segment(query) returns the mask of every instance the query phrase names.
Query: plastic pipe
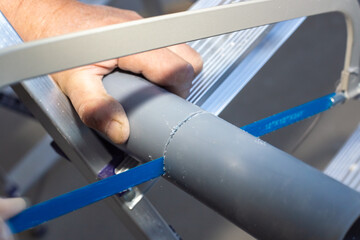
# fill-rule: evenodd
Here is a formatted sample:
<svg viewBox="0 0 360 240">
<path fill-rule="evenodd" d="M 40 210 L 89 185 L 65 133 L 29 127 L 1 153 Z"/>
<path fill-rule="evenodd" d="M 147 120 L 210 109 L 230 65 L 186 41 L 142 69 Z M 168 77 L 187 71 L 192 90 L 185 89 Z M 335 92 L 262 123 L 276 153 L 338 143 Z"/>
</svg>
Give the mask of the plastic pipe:
<svg viewBox="0 0 360 240">
<path fill-rule="evenodd" d="M 105 89 L 123 105 L 130 120 L 131 132 L 129 141 L 119 147 L 141 160 L 146 161 L 164 156 L 166 178 L 258 239 L 343 239 L 347 233 L 354 237 L 358 231 L 348 231 L 360 216 L 360 194 L 291 156 L 230 124 L 225 121 L 138 77 L 116 72 L 104 78 Z"/>
</svg>

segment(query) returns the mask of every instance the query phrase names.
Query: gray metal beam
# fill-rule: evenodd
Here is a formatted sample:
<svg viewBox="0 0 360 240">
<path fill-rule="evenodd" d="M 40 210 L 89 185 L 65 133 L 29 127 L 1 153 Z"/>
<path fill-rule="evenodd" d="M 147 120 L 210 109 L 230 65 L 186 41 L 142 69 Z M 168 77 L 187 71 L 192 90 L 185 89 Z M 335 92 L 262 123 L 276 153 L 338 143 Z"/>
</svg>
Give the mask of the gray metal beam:
<svg viewBox="0 0 360 240">
<path fill-rule="evenodd" d="M 138 77 L 116 72 L 104 78 L 104 84 L 108 92 L 123 105 L 128 114 L 132 131 L 127 143 L 118 147 L 145 161 L 164 156 L 165 162 L 166 178 L 257 238 L 264 239 L 343 239 L 348 230 L 360 215 L 360 196 L 357 192 L 334 180 L 289 155 L 250 135 L 221 119 Z"/>
<path fill-rule="evenodd" d="M 76 167 L 89 182 L 93 182 L 97 181 L 99 172 L 112 160 L 112 156 L 108 153 L 94 133 L 82 123 L 74 111 L 70 102 L 61 92 L 53 81 L 47 77 L 42 77 L 15 85 L 14 90 L 31 112 L 35 116 L 61 149 Z M 138 239 L 162 239 L 166 240 L 171 239 L 177 240 L 178 236 L 173 231 L 148 200 L 143 196 L 140 201 L 134 198 L 135 204 L 128 203 L 124 198 L 114 196 L 105 200 L 119 217 L 132 234 Z M 48 97 L 45 93 L 51 93 L 51 97 Z"/>
</svg>

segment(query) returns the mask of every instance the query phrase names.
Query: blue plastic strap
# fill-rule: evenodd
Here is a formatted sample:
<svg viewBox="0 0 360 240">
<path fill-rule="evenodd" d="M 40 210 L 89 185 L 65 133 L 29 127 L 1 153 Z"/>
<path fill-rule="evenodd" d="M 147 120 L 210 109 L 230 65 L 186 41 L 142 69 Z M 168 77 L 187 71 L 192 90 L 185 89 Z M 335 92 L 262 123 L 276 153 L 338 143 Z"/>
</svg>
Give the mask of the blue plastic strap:
<svg viewBox="0 0 360 240">
<path fill-rule="evenodd" d="M 99 181 L 65 194 L 59 196 L 26 209 L 17 215 L 8 220 L 7 223 L 13 233 L 18 233 L 38 225 L 45 222 L 66 214 L 101 200 L 108 197 L 126 190 L 137 185 L 160 176 L 164 174 L 164 170 L 163 157 L 146 163 L 122 173 Z"/>
<path fill-rule="evenodd" d="M 255 122 L 240 128 L 257 137 L 259 137 L 279 129 L 292 124 L 310 117 L 319 113 L 327 110 L 331 108 L 334 104 L 334 100 L 333 98 L 337 93 L 332 93 L 325 96 L 314 100 L 304 104 L 279 113 L 261 120 Z"/>
</svg>

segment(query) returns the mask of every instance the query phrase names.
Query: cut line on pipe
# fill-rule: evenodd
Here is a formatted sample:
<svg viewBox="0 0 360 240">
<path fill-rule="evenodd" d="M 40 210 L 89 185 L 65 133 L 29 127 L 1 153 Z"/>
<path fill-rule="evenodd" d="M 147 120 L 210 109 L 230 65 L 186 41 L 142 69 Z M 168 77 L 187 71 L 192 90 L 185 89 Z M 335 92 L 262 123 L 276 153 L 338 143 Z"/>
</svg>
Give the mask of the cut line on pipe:
<svg viewBox="0 0 360 240">
<path fill-rule="evenodd" d="M 169 137 L 164 147 L 163 155 L 164 161 L 166 158 L 167 149 L 169 145 L 174 137 L 177 131 L 185 124 L 195 117 L 202 114 L 206 113 L 208 112 L 203 111 L 199 111 L 191 114 L 186 118 L 182 121 L 178 123 L 178 124 L 171 128 L 171 132 Z"/>
</svg>

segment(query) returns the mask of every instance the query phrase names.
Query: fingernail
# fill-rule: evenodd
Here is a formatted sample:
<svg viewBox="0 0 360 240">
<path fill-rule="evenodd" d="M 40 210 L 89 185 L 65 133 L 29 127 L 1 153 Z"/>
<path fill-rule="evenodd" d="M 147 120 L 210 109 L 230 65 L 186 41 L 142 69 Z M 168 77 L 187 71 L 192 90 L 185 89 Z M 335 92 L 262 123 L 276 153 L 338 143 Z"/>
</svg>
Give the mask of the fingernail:
<svg viewBox="0 0 360 240">
<path fill-rule="evenodd" d="M 24 199 L 25 204 L 25 208 L 26 208 L 32 205 L 31 199 L 27 197 L 22 197 L 23 201 Z"/>
<path fill-rule="evenodd" d="M 0 217 L 7 219 L 13 216 L 21 211 L 26 207 L 26 203 L 24 199 L 20 198 L 4 198 L 0 199 L 1 204 L 0 213 Z"/>
<path fill-rule="evenodd" d="M 106 134 L 114 143 L 121 144 L 125 142 L 127 140 L 128 136 L 128 129 L 121 124 L 117 121 L 116 120 L 112 120 L 108 125 L 106 129 Z"/>
<path fill-rule="evenodd" d="M 16 212 L 19 212 L 26 208 L 27 204 L 26 200 L 24 198 L 20 198 L 20 197 L 18 198 L 10 198 L 8 199 L 10 204 L 11 204 L 11 208 Z"/>
</svg>

